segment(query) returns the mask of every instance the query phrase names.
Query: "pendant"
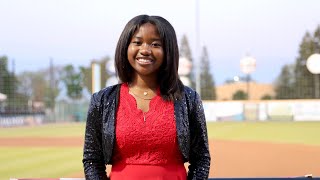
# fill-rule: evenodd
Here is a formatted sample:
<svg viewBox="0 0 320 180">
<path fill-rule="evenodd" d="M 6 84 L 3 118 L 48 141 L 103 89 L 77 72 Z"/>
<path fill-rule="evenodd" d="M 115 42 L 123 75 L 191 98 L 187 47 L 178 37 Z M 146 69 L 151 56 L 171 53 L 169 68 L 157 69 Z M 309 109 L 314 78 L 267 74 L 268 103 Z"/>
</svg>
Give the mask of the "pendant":
<svg viewBox="0 0 320 180">
<path fill-rule="evenodd" d="M 143 94 L 144 96 L 148 95 L 148 92 L 145 91 Z"/>
</svg>

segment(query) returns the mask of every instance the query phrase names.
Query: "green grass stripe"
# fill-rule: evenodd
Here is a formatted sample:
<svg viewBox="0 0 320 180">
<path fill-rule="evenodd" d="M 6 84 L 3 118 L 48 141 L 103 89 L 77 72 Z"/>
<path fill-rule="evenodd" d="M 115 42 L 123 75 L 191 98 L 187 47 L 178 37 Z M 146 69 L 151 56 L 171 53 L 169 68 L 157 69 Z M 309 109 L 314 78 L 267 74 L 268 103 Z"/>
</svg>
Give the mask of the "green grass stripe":
<svg viewBox="0 0 320 180">
<path fill-rule="evenodd" d="M 82 148 L 52 148 L 48 147 L 34 148 L 8 147 L 0 147 L 0 162 L 2 162 L 0 165 L 0 179 L 9 179 L 10 177 L 21 178 L 54 178 L 65 177 L 69 175 L 82 170 Z"/>
<path fill-rule="evenodd" d="M 20 161 L 21 159 L 25 159 L 26 157 L 30 157 L 34 156 L 37 152 L 37 149 L 32 150 L 34 151 L 29 150 L 25 150 L 28 148 L 20 147 L 12 147 L 8 148 L 5 149 L 9 149 L 5 152 L 5 157 L 4 155 L 0 155 L 0 158 L 1 162 L 5 162 L 9 164 L 12 163 L 16 163 L 16 161 Z M 0 150 L 5 148 L 0 147 Z M 42 149 L 38 149 L 38 151 L 40 150 L 44 151 Z M 1 163 L 0 165 L 1 167 Z"/>
<path fill-rule="evenodd" d="M 320 121 L 318 122 L 216 122 L 208 123 L 208 133 L 210 138 L 233 140 L 247 140 L 262 141 L 284 143 L 294 143 L 316 145 L 320 145 L 320 142 L 317 138 L 320 137 Z M 0 131 L 0 138 L 3 137 L 84 137 L 85 123 L 72 123 L 68 124 L 51 124 L 39 126 L 29 127 L 1 128 Z"/>
<path fill-rule="evenodd" d="M 18 127 L 4 128 L 0 128 L 0 138 L 3 137 L 84 137 L 85 129 L 85 123 L 68 123 L 64 124 L 48 124 L 39 126 L 27 127 Z"/>
<path fill-rule="evenodd" d="M 210 123 L 207 123 L 208 129 L 208 134 L 209 138 L 217 139 L 232 140 L 246 140 L 271 142 L 280 143 L 293 143 L 311 145 L 320 145 L 319 136 L 320 138 L 320 122 L 214 122 Z"/>
</svg>

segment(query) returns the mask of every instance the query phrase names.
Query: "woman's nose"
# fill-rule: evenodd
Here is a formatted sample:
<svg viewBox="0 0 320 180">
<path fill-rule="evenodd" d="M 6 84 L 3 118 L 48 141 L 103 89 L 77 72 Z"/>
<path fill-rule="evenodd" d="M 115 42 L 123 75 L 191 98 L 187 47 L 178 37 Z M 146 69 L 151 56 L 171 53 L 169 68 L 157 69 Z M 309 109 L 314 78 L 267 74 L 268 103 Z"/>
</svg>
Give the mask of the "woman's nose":
<svg viewBox="0 0 320 180">
<path fill-rule="evenodd" d="M 151 45 L 150 45 L 146 43 L 145 43 L 141 46 L 140 51 L 140 53 L 146 55 L 150 54 L 151 52 Z"/>
</svg>

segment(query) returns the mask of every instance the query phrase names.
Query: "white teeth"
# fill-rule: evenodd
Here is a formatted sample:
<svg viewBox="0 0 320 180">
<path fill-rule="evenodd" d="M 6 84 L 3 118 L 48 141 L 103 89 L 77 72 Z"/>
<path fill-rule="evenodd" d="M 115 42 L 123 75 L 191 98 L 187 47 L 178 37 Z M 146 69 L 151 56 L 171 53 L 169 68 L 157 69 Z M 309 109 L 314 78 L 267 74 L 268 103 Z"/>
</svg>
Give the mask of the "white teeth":
<svg viewBox="0 0 320 180">
<path fill-rule="evenodd" d="M 145 59 L 138 59 L 139 62 L 146 63 L 153 62 L 151 60 Z"/>
</svg>

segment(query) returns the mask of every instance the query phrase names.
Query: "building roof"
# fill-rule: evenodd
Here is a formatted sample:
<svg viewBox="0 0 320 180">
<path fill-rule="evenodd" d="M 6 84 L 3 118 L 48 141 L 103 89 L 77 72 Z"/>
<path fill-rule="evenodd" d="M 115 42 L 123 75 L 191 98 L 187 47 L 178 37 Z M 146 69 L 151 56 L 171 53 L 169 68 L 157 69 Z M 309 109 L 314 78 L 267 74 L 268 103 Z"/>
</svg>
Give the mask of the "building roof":
<svg viewBox="0 0 320 180">
<path fill-rule="evenodd" d="M 240 90 L 246 93 L 247 93 L 247 89 L 249 86 L 249 99 L 252 100 L 260 100 L 263 96 L 268 95 L 269 95 L 274 98 L 275 94 L 274 88 L 272 84 L 265 84 L 253 82 L 251 82 L 248 84 L 245 82 L 236 82 L 234 83 L 230 83 L 222 85 L 216 87 L 217 99 L 218 100 L 232 100 L 233 95 L 238 91 Z"/>
</svg>

